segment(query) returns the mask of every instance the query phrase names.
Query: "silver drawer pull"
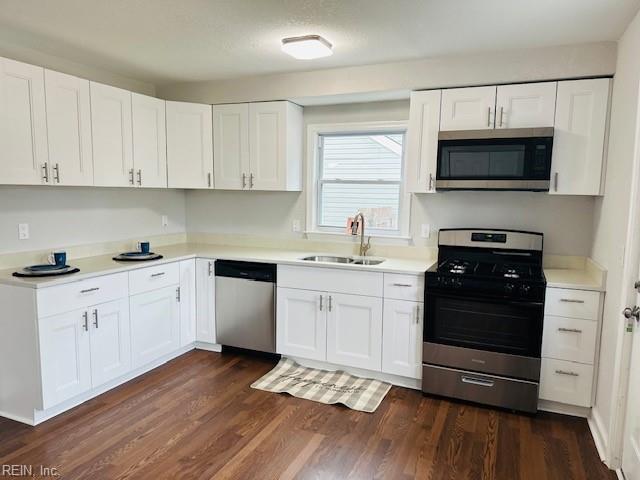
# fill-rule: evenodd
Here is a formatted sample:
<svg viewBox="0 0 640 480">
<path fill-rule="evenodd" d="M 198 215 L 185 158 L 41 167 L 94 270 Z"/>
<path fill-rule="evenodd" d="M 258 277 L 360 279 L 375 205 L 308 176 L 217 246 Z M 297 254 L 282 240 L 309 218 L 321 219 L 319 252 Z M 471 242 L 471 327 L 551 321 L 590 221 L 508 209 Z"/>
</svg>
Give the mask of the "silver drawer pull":
<svg viewBox="0 0 640 480">
<path fill-rule="evenodd" d="M 153 278 L 158 277 L 165 275 L 165 272 L 159 272 L 157 273 L 151 274 L 152 279 Z"/>
<path fill-rule="evenodd" d="M 580 329 L 568 328 L 560 327 L 557 329 L 559 332 L 578 333 L 582 333 L 582 330 Z"/>
<path fill-rule="evenodd" d="M 579 375 L 578 373 L 570 371 L 559 370 L 555 370 L 556 375 L 557 374 L 569 376 L 578 377 Z"/>
<path fill-rule="evenodd" d="M 412 284 L 400 283 L 394 283 L 391 285 L 398 287 L 410 287 L 414 286 Z"/>
<path fill-rule="evenodd" d="M 99 290 L 101 288 L 97 287 L 92 287 L 94 288 L 85 289 L 80 291 L 81 294 L 84 294 L 94 292 Z"/>
<path fill-rule="evenodd" d="M 461 376 L 461 381 L 464 383 L 471 384 L 479 386 L 487 387 L 491 387 L 495 386 L 493 381 L 484 379 L 465 376 Z"/>
<path fill-rule="evenodd" d="M 570 303 L 584 304 L 586 302 L 583 300 L 575 299 L 561 298 L 560 300 L 561 302 Z"/>
</svg>

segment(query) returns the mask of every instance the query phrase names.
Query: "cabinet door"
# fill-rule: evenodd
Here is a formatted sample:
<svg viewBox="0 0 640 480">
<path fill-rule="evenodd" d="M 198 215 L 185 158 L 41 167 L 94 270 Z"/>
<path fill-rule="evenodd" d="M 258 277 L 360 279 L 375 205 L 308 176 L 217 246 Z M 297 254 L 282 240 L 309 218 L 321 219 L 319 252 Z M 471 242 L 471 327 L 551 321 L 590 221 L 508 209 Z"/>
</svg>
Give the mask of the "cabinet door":
<svg viewBox="0 0 640 480">
<path fill-rule="evenodd" d="M 326 292 L 322 292 L 284 288 L 277 288 L 277 317 L 276 330 L 277 334 L 276 351 L 283 355 L 289 355 L 322 361 L 326 360 L 327 313 L 328 299 Z"/>
<path fill-rule="evenodd" d="M 196 259 L 196 341 L 214 344 L 216 343 L 215 318 L 215 291 L 214 260 L 200 259 Z"/>
<path fill-rule="evenodd" d="M 440 130 L 473 130 L 490 129 L 494 128 L 495 121 L 496 87 L 493 86 L 447 89 L 442 91 L 442 103 L 440 125 Z"/>
<path fill-rule="evenodd" d="M 554 125 L 557 82 L 551 82 L 535 83 L 497 86 L 496 113 L 495 128 L 515 128 L 550 127 Z"/>
<path fill-rule="evenodd" d="M 210 105 L 167 101 L 166 107 L 167 147 L 168 185 L 171 188 L 213 188 L 213 180 L 212 111 Z"/>
<path fill-rule="evenodd" d="M 250 174 L 249 157 L 249 104 L 232 104 L 230 105 L 219 105 L 213 106 L 214 163 L 215 183 L 216 189 L 240 190 L 249 187 Z"/>
<path fill-rule="evenodd" d="M 98 186 L 119 187 L 132 185 L 133 156 L 132 151 L 132 131 L 131 92 L 111 86 L 90 82 L 94 172 L 94 184 Z"/>
<path fill-rule="evenodd" d="M 136 368 L 145 365 L 177 349 L 180 342 L 180 318 L 179 303 L 177 297 L 177 286 L 171 286 L 130 297 L 131 326 L 133 367 Z"/>
<path fill-rule="evenodd" d="M 134 177 L 134 181 L 137 186 L 152 188 L 167 188 L 166 138 L 165 111 L 165 101 L 153 97 L 132 93 L 132 126 Z"/>
<path fill-rule="evenodd" d="M 384 299 L 384 305 L 382 347 L 382 371 L 389 373 L 417 379 L 421 378 L 422 362 L 422 347 L 423 303 L 415 302 Z"/>
<path fill-rule="evenodd" d="M 49 160 L 52 170 L 51 183 L 55 184 L 80 186 L 85 185 L 93 185 L 93 161 L 91 129 L 90 85 L 88 80 L 83 79 L 50 70 L 45 70 L 45 83 Z"/>
<path fill-rule="evenodd" d="M 551 173 L 552 184 L 550 190 L 550 194 L 595 195 L 599 195 L 601 191 L 605 139 L 607 120 L 610 79 L 595 79 L 558 82 L 557 99 Z"/>
<path fill-rule="evenodd" d="M 91 372 L 92 384 L 94 388 L 129 372 L 131 368 L 131 341 L 129 315 L 129 299 L 125 298 L 90 308 L 90 320 Z"/>
<path fill-rule="evenodd" d="M 0 173 L 0 184 L 17 184 L 34 185 L 47 183 L 45 172 L 48 159 L 44 83 L 44 72 L 43 68 L 3 58 L 0 58 L 0 150 L 2 154 Z"/>
<path fill-rule="evenodd" d="M 407 167 L 407 185 L 410 192 L 419 193 L 428 193 L 435 192 L 435 184 L 437 165 L 437 157 L 438 135 L 440 124 L 440 109 L 442 92 L 438 90 L 431 91 L 412 92 L 410 103 L 410 115 L 408 132 Z"/>
<path fill-rule="evenodd" d="M 39 319 L 39 334 L 42 380 L 43 408 L 48 408 L 84 392 L 91 388 L 91 370 L 90 337 L 88 311 L 83 309 L 70 312 L 59 315 Z"/>
<path fill-rule="evenodd" d="M 286 190 L 287 140 L 286 130 L 287 112 L 287 102 L 262 102 L 249 104 L 250 164 L 250 171 L 249 188 L 257 190 Z"/>
<path fill-rule="evenodd" d="M 382 298 L 330 293 L 328 297 L 327 342 L 327 361 L 338 364 L 380 371 L 381 367 L 382 347 Z"/>
<path fill-rule="evenodd" d="M 180 303 L 180 345 L 183 346 L 193 343 L 196 339 L 196 270 L 195 259 L 180 261 L 180 293 L 179 297 Z"/>
</svg>

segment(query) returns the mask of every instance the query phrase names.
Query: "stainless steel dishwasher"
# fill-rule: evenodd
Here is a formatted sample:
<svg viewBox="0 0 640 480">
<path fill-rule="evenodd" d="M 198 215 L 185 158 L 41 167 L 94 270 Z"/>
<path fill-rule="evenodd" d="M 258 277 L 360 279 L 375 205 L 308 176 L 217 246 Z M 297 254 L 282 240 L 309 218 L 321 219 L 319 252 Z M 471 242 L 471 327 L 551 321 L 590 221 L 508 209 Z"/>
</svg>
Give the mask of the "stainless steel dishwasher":
<svg viewBox="0 0 640 480">
<path fill-rule="evenodd" d="M 276 265 L 272 264 L 219 260 L 215 262 L 216 314 L 216 337 L 219 344 L 264 352 L 275 353 L 275 309 Z"/>
</svg>

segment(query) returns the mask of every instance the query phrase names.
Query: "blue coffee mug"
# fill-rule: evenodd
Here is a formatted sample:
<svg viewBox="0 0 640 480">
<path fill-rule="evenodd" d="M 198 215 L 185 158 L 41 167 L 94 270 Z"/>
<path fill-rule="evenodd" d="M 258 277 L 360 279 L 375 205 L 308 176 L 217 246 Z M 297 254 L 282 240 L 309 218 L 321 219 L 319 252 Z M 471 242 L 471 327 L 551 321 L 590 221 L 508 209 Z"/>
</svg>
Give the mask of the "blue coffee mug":
<svg viewBox="0 0 640 480">
<path fill-rule="evenodd" d="M 150 243 L 148 242 L 139 242 L 138 245 L 139 251 L 143 253 L 149 253 L 150 251 Z"/>
<path fill-rule="evenodd" d="M 52 252 L 49 256 L 49 263 L 56 266 L 65 266 L 66 264 L 66 252 L 62 251 L 58 251 L 60 252 Z"/>
</svg>

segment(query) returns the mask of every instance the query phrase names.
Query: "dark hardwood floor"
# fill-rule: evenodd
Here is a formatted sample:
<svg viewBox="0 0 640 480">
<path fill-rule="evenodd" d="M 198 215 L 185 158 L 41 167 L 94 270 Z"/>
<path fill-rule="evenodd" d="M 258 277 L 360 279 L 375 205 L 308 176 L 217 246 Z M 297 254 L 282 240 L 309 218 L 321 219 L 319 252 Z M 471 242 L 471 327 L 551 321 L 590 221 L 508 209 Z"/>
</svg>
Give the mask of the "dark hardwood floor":
<svg viewBox="0 0 640 480">
<path fill-rule="evenodd" d="M 251 389 L 249 385 L 272 367 L 275 361 L 233 353 L 224 355 L 196 350 L 35 428 L 0 418 L 0 465 L 32 464 L 36 473 L 41 466 L 56 466 L 62 478 L 102 479 L 191 478 L 284 479 L 293 478 L 476 479 L 615 479 L 615 475 L 600 462 L 585 420 L 543 413 L 531 417 L 423 396 L 420 392 L 394 387 L 374 414 L 360 413 L 341 406 L 330 406 L 296 398 Z"/>
</svg>

